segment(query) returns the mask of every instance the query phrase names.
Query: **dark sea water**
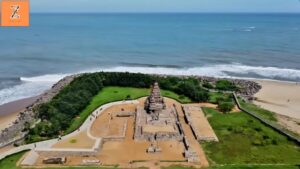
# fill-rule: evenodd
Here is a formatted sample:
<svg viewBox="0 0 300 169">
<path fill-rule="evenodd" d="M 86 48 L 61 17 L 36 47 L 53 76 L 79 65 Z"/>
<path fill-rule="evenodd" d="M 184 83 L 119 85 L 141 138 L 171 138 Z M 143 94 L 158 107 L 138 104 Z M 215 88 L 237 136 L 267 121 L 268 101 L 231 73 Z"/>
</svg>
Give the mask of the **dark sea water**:
<svg viewBox="0 0 300 169">
<path fill-rule="evenodd" d="M 300 81 L 300 14 L 31 14 L 31 26 L 26 28 L 0 28 L 0 104 L 14 100 L 38 94 L 48 88 L 55 82 L 66 75 L 79 72 L 89 72 L 102 70 L 107 71 L 123 71 L 168 74 L 191 75 L 201 75 L 225 77 L 259 78 L 292 81 Z"/>
</svg>

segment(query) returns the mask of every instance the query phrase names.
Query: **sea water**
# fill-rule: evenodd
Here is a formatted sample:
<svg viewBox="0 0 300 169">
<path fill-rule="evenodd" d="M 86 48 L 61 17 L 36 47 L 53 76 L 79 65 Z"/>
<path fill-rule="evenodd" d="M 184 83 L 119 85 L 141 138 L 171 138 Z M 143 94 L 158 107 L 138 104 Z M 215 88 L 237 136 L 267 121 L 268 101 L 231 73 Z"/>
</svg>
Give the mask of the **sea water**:
<svg viewBox="0 0 300 169">
<path fill-rule="evenodd" d="M 0 27 L 0 104 L 6 103 L 13 100 L 40 94 L 58 80 L 69 74 L 81 72 L 108 71 L 123 71 L 149 73 L 184 75 L 198 75 L 222 77 L 256 78 L 295 81 L 300 81 L 300 14 L 174 14 L 120 14 L 31 14 L 30 27 Z"/>
</svg>

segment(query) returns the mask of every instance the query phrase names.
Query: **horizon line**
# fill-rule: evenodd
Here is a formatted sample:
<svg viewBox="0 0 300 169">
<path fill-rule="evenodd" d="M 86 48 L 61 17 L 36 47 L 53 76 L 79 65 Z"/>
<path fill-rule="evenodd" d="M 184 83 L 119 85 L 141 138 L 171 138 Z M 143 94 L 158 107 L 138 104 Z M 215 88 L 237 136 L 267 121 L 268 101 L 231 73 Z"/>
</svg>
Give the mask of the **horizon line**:
<svg viewBox="0 0 300 169">
<path fill-rule="evenodd" d="M 153 11 L 155 12 L 30 12 L 30 14 L 300 14 L 300 10 L 299 12 L 183 12 L 179 11 L 169 12 L 168 11 L 164 12 L 157 12 Z"/>
</svg>

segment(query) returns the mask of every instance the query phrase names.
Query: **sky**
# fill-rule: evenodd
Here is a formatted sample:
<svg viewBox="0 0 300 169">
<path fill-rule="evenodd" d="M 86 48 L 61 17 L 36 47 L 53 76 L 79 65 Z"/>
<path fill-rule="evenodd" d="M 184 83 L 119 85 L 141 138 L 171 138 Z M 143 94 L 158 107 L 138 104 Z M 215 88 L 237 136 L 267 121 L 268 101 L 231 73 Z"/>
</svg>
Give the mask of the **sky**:
<svg viewBox="0 0 300 169">
<path fill-rule="evenodd" d="M 31 12 L 43 12 L 76 13 L 76 12 L 83 13 L 90 13 L 125 12 L 171 12 L 241 12 L 272 13 L 276 12 L 293 13 L 300 13 L 300 0 L 30 0 L 31 6 Z"/>
</svg>

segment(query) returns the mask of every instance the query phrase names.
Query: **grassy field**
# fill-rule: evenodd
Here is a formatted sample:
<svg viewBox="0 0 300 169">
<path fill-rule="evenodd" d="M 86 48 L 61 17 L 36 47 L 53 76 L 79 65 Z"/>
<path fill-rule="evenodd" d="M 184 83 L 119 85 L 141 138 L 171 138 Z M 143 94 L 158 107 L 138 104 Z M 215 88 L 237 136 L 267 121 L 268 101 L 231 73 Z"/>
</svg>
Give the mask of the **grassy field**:
<svg viewBox="0 0 300 169">
<path fill-rule="evenodd" d="M 208 119 L 220 141 L 219 143 L 202 143 L 206 153 L 212 164 L 283 164 L 288 164 L 293 165 L 300 164 L 300 147 L 293 142 L 289 141 L 286 137 L 278 133 L 247 114 L 242 112 L 238 113 L 222 114 L 211 108 L 204 108 L 205 113 L 210 116 Z"/>
<path fill-rule="evenodd" d="M 220 92 L 210 92 L 209 95 L 209 100 L 208 101 L 212 103 L 217 103 L 217 101 L 218 97 L 222 97 L 224 95 Z"/>
<path fill-rule="evenodd" d="M 218 100 L 220 100 L 221 97 L 224 101 L 233 101 L 233 99 L 232 94 L 228 93 L 216 92 L 209 92 L 209 97 L 208 102 L 216 104 L 218 103 Z"/>
<path fill-rule="evenodd" d="M 145 96 L 149 95 L 150 91 L 150 89 L 137 88 L 125 87 L 105 87 L 96 95 L 90 103 L 80 114 L 76 119 L 74 119 L 71 125 L 65 133 L 69 133 L 77 129 L 84 121 L 94 110 L 102 105 L 103 105 L 110 102 L 119 101 L 127 99 L 136 99 Z M 174 92 L 162 90 L 161 92 L 163 96 L 167 97 L 172 98 L 182 103 L 188 103 L 192 101 L 188 98 L 184 96 L 180 96 Z"/>
<path fill-rule="evenodd" d="M 275 116 L 275 113 L 272 112 L 261 108 L 256 105 L 252 104 L 253 103 L 248 103 L 241 100 L 239 100 L 241 106 L 245 109 L 251 112 L 253 112 L 257 114 L 263 118 L 270 121 L 275 122 L 277 122 L 277 120 Z"/>
<path fill-rule="evenodd" d="M 220 166 L 212 166 L 204 169 L 298 169 L 300 168 L 299 166 L 287 165 L 224 165 Z M 172 166 L 170 167 L 165 167 L 161 169 L 192 169 L 192 168 L 180 166 Z"/>
</svg>

